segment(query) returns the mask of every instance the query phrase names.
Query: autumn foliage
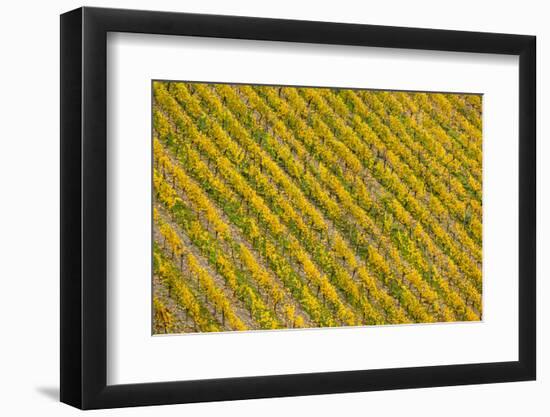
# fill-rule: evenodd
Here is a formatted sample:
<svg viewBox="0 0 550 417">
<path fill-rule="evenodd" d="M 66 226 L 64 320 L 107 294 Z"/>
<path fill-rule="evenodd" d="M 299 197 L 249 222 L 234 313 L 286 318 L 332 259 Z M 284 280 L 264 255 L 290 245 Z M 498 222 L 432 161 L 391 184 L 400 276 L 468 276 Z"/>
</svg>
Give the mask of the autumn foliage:
<svg viewBox="0 0 550 417">
<path fill-rule="evenodd" d="M 482 315 L 482 176 L 481 95 L 391 92 L 326 88 L 308 88 L 169 82 L 153 82 L 153 284 L 154 332 L 161 333 L 372 325 L 480 320 Z"/>
</svg>

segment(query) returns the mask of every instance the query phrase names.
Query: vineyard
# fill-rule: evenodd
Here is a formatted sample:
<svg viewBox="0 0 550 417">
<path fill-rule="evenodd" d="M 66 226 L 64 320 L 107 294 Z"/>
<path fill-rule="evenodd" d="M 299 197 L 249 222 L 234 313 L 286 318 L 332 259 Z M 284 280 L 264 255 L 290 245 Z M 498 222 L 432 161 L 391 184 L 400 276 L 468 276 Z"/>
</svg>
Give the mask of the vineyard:
<svg viewBox="0 0 550 417">
<path fill-rule="evenodd" d="M 464 321 L 480 321 L 482 313 L 482 106 L 480 95 L 394 92 L 344 89 L 215 84 L 154 81 L 153 92 L 153 333 L 175 333 Z"/>
</svg>

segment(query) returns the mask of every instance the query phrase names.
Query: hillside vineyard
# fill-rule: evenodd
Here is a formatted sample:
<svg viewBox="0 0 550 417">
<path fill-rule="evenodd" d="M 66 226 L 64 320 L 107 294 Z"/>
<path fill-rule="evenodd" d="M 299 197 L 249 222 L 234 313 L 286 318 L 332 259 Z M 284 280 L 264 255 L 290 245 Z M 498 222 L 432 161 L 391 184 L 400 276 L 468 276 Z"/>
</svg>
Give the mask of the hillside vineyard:
<svg viewBox="0 0 550 417">
<path fill-rule="evenodd" d="M 181 333 L 467 321 L 482 320 L 482 99 L 481 95 L 397 92 L 334 88 L 290 87 L 153 81 L 153 333 Z"/>
</svg>

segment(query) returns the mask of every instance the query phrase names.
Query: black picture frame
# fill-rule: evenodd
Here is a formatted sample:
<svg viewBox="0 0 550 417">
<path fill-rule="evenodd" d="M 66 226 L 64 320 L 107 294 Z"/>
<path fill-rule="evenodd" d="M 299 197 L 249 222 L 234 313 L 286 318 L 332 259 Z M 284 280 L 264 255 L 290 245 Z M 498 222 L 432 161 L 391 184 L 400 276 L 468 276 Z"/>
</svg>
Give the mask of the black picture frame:
<svg viewBox="0 0 550 417">
<path fill-rule="evenodd" d="M 536 376 L 536 147 L 535 139 L 536 75 L 536 38 L 532 36 L 288 20 L 83 7 L 61 15 L 61 310 L 61 401 L 82 409 L 89 409 L 319 394 L 534 380 Z M 106 41 L 108 32 L 122 32 L 278 41 L 515 55 L 519 57 L 519 319 L 519 361 L 506 362 L 265 376 L 107 386 L 107 264 L 107 180 Z"/>
</svg>

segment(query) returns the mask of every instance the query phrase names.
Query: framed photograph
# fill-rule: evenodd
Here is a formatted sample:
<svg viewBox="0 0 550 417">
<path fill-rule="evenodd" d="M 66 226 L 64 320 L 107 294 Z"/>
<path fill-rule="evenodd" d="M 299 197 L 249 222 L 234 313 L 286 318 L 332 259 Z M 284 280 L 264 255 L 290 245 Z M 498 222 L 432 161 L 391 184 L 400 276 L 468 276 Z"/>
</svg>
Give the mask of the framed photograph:
<svg viewBox="0 0 550 417">
<path fill-rule="evenodd" d="M 535 37 L 531 36 L 84 7 L 61 15 L 61 401 L 85 409 L 534 380 L 536 375 L 535 258 L 536 247 L 535 142 Z"/>
</svg>

